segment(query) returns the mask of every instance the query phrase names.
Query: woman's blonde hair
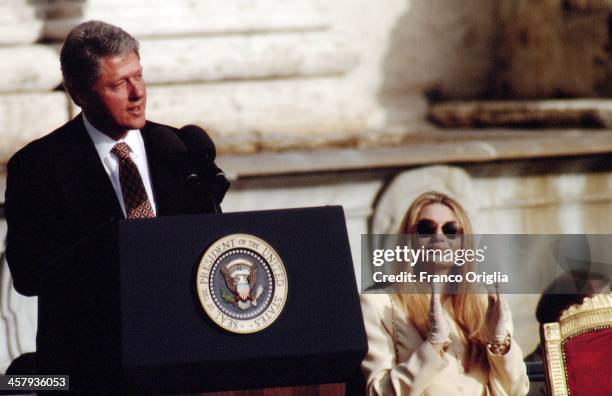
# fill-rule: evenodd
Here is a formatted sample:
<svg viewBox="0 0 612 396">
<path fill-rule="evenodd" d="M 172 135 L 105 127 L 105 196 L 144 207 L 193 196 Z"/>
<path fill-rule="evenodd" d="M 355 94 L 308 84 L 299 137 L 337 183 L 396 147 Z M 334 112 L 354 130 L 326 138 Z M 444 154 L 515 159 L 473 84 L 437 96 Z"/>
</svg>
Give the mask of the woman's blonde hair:
<svg viewBox="0 0 612 396">
<path fill-rule="evenodd" d="M 450 303 L 451 313 L 460 329 L 460 336 L 466 347 L 465 361 L 466 371 L 474 364 L 488 365 L 486 353 L 486 331 L 485 324 L 486 308 L 483 297 L 470 288 L 470 284 L 464 281 L 459 284 L 455 294 L 450 294 Z M 425 206 L 433 204 L 443 204 L 452 210 L 461 228 L 462 240 L 462 249 L 471 247 L 471 241 L 472 227 L 466 212 L 460 204 L 449 196 L 439 192 L 431 191 L 422 194 L 415 199 L 403 217 L 399 230 L 399 234 L 416 234 L 415 228 L 419 214 Z M 413 294 L 395 294 L 394 296 L 405 309 L 410 320 L 415 326 L 425 340 L 430 330 L 428 319 L 430 300 L 430 294 Z M 475 263 L 467 263 L 462 266 L 453 266 L 452 271 L 464 274 L 464 280 L 466 272 L 475 270 Z"/>
</svg>

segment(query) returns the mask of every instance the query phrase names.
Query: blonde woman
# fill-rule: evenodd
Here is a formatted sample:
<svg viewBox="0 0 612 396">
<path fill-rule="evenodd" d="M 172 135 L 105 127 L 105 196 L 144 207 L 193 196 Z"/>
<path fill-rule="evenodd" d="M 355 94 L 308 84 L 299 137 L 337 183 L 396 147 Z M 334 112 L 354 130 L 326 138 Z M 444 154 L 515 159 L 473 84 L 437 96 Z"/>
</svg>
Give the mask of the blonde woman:
<svg viewBox="0 0 612 396">
<path fill-rule="evenodd" d="M 447 285 L 433 285 L 428 294 L 363 294 L 362 307 L 368 339 L 369 350 L 362 364 L 368 395 L 523 395 L 527 393 L 529 385 L 521 350 L 513 338 L 510 311 L 504 300 L 497 295 L 470 294 L 468 283 L 461 282 L 451 295 Z M 413 242 L 430 249 L 457 249 L 469 243 L 467 239 L 472 232 L 470 222 L 463 208 L 449 196 L 436 192 L 427 192 L 416 198 L 403 218 L 400 233 L 416 235 Z M 471 262 L 461 266 L 440 260 L 436 262 L 418 263 L 414 268 L 416 272 L 424 271 L 440 275 L 466 272 L 473 269 Z"/>
</svg>

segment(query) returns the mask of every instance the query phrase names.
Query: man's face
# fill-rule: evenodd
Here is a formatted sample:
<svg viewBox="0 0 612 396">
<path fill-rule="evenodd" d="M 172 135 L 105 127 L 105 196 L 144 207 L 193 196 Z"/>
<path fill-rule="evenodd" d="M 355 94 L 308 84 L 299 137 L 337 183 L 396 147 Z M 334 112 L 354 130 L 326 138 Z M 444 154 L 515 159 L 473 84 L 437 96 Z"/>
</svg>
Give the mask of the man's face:
<svg viewBox="0 0 612 396">
<path fill-rule="evenodd" d="M 92 124 L 106 134 L 115 139 L 122 138 L 129 129 L 141 129 L 145 124 L 146 88 L 138 55 L 134 52 L 124 54 L 104 57 L 99 62 L 99 76 L 90 93 L 83 102 L 83 110 Z"/>
</svg>

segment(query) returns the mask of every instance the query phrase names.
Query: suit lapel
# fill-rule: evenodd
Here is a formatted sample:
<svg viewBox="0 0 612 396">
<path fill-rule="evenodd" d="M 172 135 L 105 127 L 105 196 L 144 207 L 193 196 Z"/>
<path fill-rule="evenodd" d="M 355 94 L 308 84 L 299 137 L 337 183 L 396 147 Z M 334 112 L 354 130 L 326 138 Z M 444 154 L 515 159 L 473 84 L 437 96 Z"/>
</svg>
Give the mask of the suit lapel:
<svg viewBox="0 0 612 396">
<path fill-rule="evenodd" d="M 148 121 L 145 126 L 141 131 L 145 146 L 152 186 L 157 208 L 157 215 L 161 216 L 181 214 L 187 212 L 185 205 L 186 193 L 184 182 L 186 179 L 181 163 L 185 159 L 170 155 L 166 147 L 160 147 L 160 143 L 153 139 L 150 132 L 156 126 Z"/>
<path fill-rule="evenodd" d="M 151 124 L 147 122 L 145 126 L 141 131 L 142 137 L 144 142 L 151 183 L 156 204 L 157 210 L 156 216 L 162 215 L 165 211 L 165 197 L 163 185 L 164 185 L 162 179 L 167 177 L 166 172 L 159 166 L 160 156 L 159 149 L 151 137 L 149 132 L 151 128 Z"/>
<path fill-rule="evenodd" d="M 62 154 L 58 166 L 66 199 L 68 202 L 66 208 L 75 214 L 75 220 L 81 224 L 84 230 L 96 227 L 111 218 L 120 219 L 124 218 L 117 196 L 92 141 L 87 133 L 80 114 L 67 124 L 65 136 L 62 140 Z M 150 130 L 155 126 L 148 122 L 141 131 L 145 147 L 154 197 L 156 202 L 158 216 L 181 214 L 189 212 L 185 204 L 188 192 L 185 187 L 184 165 L 179 163 L 184 158 L 174 158 L 167 153 L 167 149 L 151 138 Z"/>
<path fill-rule="evenodd" d="M 112 184 L 105 170 L 97 152 L 84 126 L 81 116 L 77 116 L 70 124 L 66 135 L 69 140 L 65 143 L 66 151 L 65 168 L 62 173 L 65 178 L 63 184 L 67 192 L 66 196 L 71 200 L 72 207 L 77 209 L 76 213 L 81 224 L 87 229 L 95 227 L 111 218 L 122 219 L 123 214 Z"/>
</svg>

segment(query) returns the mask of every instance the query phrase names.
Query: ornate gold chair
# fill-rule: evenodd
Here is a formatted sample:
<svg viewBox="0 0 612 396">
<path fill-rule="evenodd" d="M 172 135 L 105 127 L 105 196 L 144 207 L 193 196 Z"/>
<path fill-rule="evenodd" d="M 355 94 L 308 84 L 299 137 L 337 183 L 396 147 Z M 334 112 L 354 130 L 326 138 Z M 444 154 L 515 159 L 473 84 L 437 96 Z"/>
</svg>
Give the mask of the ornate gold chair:
<svg viewBox="0 0 612 396">
<path fill-rule="evenodd" d="M 558 322 L 544 324 L 542 328 L 542 336 L 544 341 L 545 353 L 546 379 L 550 395 L 554 396 L 569 395 L 587 395 L 591 396 L 602 395 L 608 396 L 612 395 L 612 294 L 602 294 L 585 298 L 582 304 L 574 305 L 563 312 Z"/>
</svg>

